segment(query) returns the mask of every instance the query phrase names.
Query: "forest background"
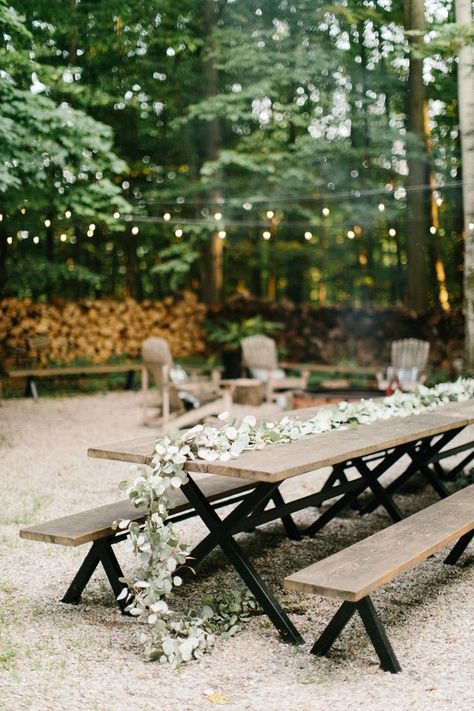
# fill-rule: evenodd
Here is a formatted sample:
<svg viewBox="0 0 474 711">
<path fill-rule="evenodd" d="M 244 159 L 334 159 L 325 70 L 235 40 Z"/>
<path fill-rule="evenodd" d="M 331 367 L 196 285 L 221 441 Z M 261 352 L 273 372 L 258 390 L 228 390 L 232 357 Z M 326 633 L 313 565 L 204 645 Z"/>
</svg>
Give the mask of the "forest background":
<svg viewBox="0 0 474 711">
<path fill-rule="evenodd" d="M 432 306 L 448 310 L 463 298 L 463 244 L 462 173 L 457 92 L 457 55 L 468 38 L 456 25 L 452 0 L 347 0 L 333 4 L 318 0 L 181 0 L 136 0 L 132 3 L 84 0 L 54 3 L 37 0 L 0 0 L 0 280 L 3 295 L 36 299 L 104 297 L 161 298 L 183 288 L 193 288 L 205 303 L 216 303 L 235 292 L 302 303 L 403 304 L 421 312 Z"/>
</svg>

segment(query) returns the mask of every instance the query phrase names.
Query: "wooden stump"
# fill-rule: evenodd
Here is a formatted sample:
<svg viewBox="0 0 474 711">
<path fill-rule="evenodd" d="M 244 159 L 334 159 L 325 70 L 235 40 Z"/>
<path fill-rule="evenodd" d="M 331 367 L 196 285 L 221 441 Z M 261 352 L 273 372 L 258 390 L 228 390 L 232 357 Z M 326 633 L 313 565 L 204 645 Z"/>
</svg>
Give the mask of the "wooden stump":
<svg viewBox="0 0 474 711">
<path fill-rule="evenodd" d="M 230 385 L 232 395 L 232 399 L 235 404 L 254 406 L 259 406 L 264 402 L 265 396 L 265 387 L 263 383 L 255 379 L 243 379 L 243 378 L 224 382 Z"/>
</svg>

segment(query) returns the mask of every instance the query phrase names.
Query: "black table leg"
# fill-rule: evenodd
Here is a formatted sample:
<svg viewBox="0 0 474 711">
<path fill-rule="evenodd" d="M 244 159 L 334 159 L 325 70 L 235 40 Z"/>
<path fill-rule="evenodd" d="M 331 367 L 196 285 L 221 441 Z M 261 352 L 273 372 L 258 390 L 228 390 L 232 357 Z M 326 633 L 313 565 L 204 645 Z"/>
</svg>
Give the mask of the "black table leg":
<svg viewBox="0 0 474 711">
<path fill-rule="evenodd" d="M 232 514 L 222 521 L 212 507 L 193 479 L 189 477 L 188 482 L 181 487 L 183 492 L 211 533 L 216 535 L 212 547 L 219 545 L 230 562 L 254 596 L 256 600 L 278 630 L 285 641 L 301 645 L 304 641 L 301 636 L 266 585 L 242 549 L 234 539 L 231 532 L 232 527 L 235 523 L 235 515 L 233 522 L 229 523 Z M 260 503 L 256 500 L 253 508 Z M 272 485 L 258 485 L 262 487 L 267 487 Z"/>
</svg>

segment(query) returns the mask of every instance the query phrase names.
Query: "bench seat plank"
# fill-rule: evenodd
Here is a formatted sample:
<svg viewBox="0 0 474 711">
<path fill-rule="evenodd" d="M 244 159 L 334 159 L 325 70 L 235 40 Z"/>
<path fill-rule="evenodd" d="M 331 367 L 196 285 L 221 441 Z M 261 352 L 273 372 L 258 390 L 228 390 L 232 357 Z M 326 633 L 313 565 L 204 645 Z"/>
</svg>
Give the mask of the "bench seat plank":
<svg viewBox="0 0 474 711">
<path fill-rule="evenodd" d="M 67 366 L 51 368 L 43 368 L 13 369 L 6 372 L 9 378 L 30 377 L 35 378 L 60 376 L 65 375 L 95 374 L 120 373 L 133 371 L 137 372 L 141 370 L 142 365 L 135 363 L 124 363 L 120 364 L 89 366 Z"/>
<path fill-rule="evenodd" d="M 20 530 L 20 537 L 27 539 L 68 546 L 77 546 L 114 535 L 117 531 L 111 527 L 114 521 L 122 519 L 129 519 L 135 521 L 142 521 L 146 515 L 146 509 L 136 509 L 130 500 L 125 499 L 99 507 L 27 527 Z M 208 500 L 213 501 L 223 497 L 239 493 L 254 486 L 253 482 L 241 480 L 223 476 L 206 476 L 199 481 L 200 487 Z M 175 504 L 171 513 L 176 514 L 192 508 L 182 491 L 178 489 L 172 495 Z"/>
<path fill-rule="evenodd" d="M 395 524 L 390 526 L 355 544 L 307 567 L 287 577 L 283 583 L 286 589 L 339 598 L 351 602 L 357 602 L 384 584 L 470 531 L 474 525 L 474 484 Z"/>
</svg>

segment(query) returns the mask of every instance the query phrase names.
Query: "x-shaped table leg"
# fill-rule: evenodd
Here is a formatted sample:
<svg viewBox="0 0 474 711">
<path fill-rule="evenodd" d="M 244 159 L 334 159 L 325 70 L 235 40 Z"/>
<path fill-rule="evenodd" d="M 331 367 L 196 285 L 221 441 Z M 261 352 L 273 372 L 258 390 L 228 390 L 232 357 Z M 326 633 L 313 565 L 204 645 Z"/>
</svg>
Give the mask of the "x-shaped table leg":
<svg viewBox="0 0 474 711">
<path fill-rule="evenodd" d="M 274 489 L 278 488 L 278 484 L 258 484 L 255 490 L 248 495 L 240 505 L 223 520 L 216 513 L 195 481 L 190 476 L 188 482 L 182 486 L 182 490 L 210 532 L 209 536 L 193 551 L 201 558 L 218 545 L 224 553 L 264 611 L 278 630 L 285 641 L 295 644 L 301 644 L 305 642 L 262 579 L 242 549 L 232 536 L 232 529 L 240 518 L 247 515 L 257 507 L 262 500 L 268 499 Z"/>
</svg>

